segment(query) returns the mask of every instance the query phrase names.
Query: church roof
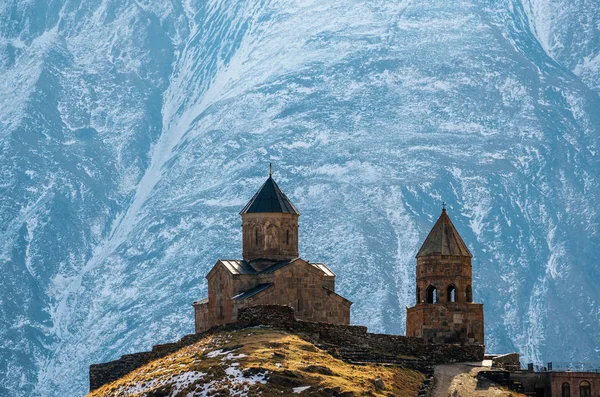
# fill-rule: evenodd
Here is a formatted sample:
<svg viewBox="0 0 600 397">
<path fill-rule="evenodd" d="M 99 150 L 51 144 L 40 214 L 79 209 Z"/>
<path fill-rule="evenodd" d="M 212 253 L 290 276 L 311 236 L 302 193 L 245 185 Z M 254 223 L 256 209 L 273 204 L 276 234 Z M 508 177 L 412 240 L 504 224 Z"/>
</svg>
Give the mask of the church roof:
<svg viewBox="0 0 600 397">
<path fill-rule="evenodd" d="M 451 221 L 445 209 L 443 209 L 442 213 L 430 232 L 417 254 L 417 258 L 419 257 L 439 255 L 460 256 L 464 256 L 473 257 Z"/>
<path fill-rule="evenodd" d="M 232 297 L 232 299 L 238 300 L 242 300 L 247 299 L 253 296 L 258 294 L 263 291 L 273 286 L 275 284 L 273 283 L 266 283 L 264 284 L 260 284 L 257 286 L 249 290 Z"/>
<path fill-rule="evenodd" d="M 269 274 L 274 272 L 294 262 L 300 258 L 294 258 L 292 259 L 282 260 L 267 268 L 262 271 L 261 273 Z"/>
<path fill-rule="evenodd" d="M 313 266 L 317 268 L 323 272 L 327 276 L 331 277 L 335 277 L 335 275 L 325 264 L 321 263 L 309 263 Z"/>
<path fill-rule="evenodd" d="M 282 191 L 270 175 L 267 180 L 243 209 L 239 214 L 254 213 L 286 213 L 300 215 L 298 211 L 288 198 Z"/>
<path fill-rule="evenodd" d="M 246 261 L 240 260 L 219 260 L 227 269 L 230 273 L 235 274 L 256 274 L 256 271 Z"/>
<path fill-rule="evenodd" d="M 299 258 L 276 261 L 270 266 L 263 270 L 258 272 L 252 267 L 251 263 L 244 260 L 220 260 L 216 263 L 222 263 L 227 270 L 233 275 L 246 274 L 270 274 L 291 264 L 300 258 Z M 323 272 L 327 277 L 335 277 L 335 275 L 324 263 L 308 263 Z"/>
</svg>

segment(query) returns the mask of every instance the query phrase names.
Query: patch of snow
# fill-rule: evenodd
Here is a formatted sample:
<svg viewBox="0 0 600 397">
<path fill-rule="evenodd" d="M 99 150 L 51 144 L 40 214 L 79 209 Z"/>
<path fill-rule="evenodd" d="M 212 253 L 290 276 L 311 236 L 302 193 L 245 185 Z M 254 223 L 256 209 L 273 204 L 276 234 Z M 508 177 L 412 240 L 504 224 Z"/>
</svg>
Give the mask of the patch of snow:
<svg viewBox="0 0 600 397">
<path fill-rule="evenodd" d="M 309 389 L 311 387 L 309 386 L 300 386 L 302 387 L 297 387 L 293 388 L 293 392 L 296 394 L 302 393 L 304 391 Z"/>
</svg>

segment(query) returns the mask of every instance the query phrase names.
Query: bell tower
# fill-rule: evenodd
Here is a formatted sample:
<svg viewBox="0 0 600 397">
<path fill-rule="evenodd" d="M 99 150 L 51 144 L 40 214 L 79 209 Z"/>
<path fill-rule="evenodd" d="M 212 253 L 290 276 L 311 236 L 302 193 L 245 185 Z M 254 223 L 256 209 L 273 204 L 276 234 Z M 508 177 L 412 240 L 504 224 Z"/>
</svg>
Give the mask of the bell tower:
<svg viewBox="0 0 600 397">
<path fill-rule="evenodd" d="M 441 214 L 417 254 L 416 259 L 416 305 L 407 309 L 407 336 L 421 337 L 430 342 L 441 343 L 484 344 L 483 304 L 473 303 L 471 253 L 451 221 L 444 206 Z"/>
<path fill-rule="evenodd" d="M 298 220 L 300 213 L 277 185 L 270 172 L 269 177 L 240 213 L 242 218 L 243 252 L 243 259 L 251 264 L 255 270 L 260 271 L 278 261 L 298 258 Z"/>
</svg>

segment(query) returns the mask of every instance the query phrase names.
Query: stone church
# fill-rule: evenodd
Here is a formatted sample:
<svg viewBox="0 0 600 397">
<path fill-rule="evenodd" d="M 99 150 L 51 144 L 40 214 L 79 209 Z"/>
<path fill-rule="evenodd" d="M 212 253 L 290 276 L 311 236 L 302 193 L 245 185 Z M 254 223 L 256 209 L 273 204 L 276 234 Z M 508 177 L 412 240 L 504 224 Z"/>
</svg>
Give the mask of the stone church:
<svg viewBox="0 0 600 397">
<path fill-rule="evenodd" d="M 440 343 L 484 344 L 484 327 L 483 304 L 473 303 L 471 253 L 454 226 L 445 208 L 416 255 L 416 306 L 407 309 L 406 335 L 424 338 L 427 342 Z"/>
<path fill-rule="evenodd" d="M 193 304 L 195 316 L 195 332 L 201 332 L 213 326 L 236 321 L 238 310 L 246 306 L 263 305 L 285 305 L 293 308 L 297 319 L 310 321 L 343 324 L 349 324 L 351 302 L 335 292 L 335 275 L 325 264 L 309 262 L 300 258 L 298 248 L 298 228 L 299 212 L 270 176 L 240 213 L 242 220 L 242 260 L 218 260 L 206 277 L 208 281 L 208 297 Z"/>
</svg>

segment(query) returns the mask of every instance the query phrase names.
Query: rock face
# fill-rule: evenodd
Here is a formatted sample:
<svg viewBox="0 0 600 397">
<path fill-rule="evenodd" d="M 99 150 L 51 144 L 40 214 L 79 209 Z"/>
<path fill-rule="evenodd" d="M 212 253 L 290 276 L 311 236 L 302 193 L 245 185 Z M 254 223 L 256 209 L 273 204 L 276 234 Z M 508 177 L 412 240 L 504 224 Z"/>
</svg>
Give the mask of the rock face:
<svg viewBox="0 0 600 397">
<path fill-rule="evenodd" d="M 599 301 L 600 243 L 598 224 L 600 129 L 598 3 L 589 1 L 548 0 L 314 1 L 121 0 L 43 1 L 8 0 L 0 3 L 0 242 L 0 374 L 0 394 L 52 397 L 84 393 L 89 380 L 81 368 L 168 341 L 194 330 L 190 303 L 206 295 L 205 275 L 219 257 L 240 257 L 241 230 L 237 213 L 264 178 L 269 163 L 302 215 L 299 250 L 306 260 L 324 260 L 338 276 L 337 290 L 353 302 L 352 320 L 377 332 L 404 333 L 405 307 L 415 304 L 414 256 L 444 200 L 473 255 L 474 300 L 486 304 L 486 344 L 492 352 L 519 351 L 525 361 L 600 361 Z"/>
</svg>

